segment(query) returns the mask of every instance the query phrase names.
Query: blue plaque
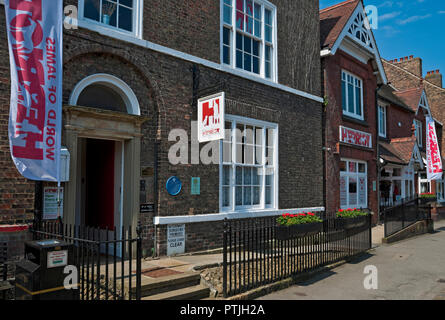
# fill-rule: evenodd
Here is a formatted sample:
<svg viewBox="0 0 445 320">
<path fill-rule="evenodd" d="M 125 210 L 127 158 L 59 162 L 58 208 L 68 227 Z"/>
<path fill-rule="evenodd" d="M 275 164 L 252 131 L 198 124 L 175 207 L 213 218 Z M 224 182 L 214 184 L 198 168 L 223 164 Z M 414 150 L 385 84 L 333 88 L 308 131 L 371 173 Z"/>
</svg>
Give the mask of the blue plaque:
<svg viewBox="0 0 445 320">
<path fill-rule="evenodd" d="M 200 195 L 200 178 L 198 177 L 192 177 L 191 180 L 191 194 L 194 195 Z"/>
<path fill-rule="evenodd" d="M 167 190 L 170 195 L 175 196 L 179 194 L 182 188 L 182 184 L 179 178 L 175 176 L 171 177 L 167 180 L 166 187 Z"/>
</svg>

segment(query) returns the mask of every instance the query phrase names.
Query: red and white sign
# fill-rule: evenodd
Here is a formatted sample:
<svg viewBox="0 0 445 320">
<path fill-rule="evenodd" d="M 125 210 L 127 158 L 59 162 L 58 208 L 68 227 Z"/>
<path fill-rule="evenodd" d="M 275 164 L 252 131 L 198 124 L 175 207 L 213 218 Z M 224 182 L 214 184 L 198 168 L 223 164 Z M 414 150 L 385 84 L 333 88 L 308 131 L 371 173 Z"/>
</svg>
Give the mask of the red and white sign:
<svg viewBox="0 0 445 320">
<path fill-rule="evenodd" d="M 340 142 L 341 142 L 353 145 L 372 149 L 372 135 L 368 133 L 363 132 L 352 129 L 346 127 L 340 126 Z"/>
<path fill-rule="evenodd" d="M 19 172 L 25 177 L 32 180 L 53 181 L 59 181 L 62 110 L 62 49 L 63 1 L 45 0 L 5 0 L 6 18 L 10 59 L 11 79 L 11 99 L 9 125 L 9 139 L 12 158 Z"/>
<path fill-rule="evenodd" d="M 442 162 L 436 133 L 435 124 L 434 120 L 430 117 L 426 117 L 427 137 L 427 176 L 428 180 L 441 180 L 443 173 Z"/>
<path fill-rule="evenodd" d="M 221 93 L 204 98 L 198 100 L 198 141 L 201 142 L 213 141 L 217 140 L 224 139 L 225 117 L 225 93 Z"/>
</svg>

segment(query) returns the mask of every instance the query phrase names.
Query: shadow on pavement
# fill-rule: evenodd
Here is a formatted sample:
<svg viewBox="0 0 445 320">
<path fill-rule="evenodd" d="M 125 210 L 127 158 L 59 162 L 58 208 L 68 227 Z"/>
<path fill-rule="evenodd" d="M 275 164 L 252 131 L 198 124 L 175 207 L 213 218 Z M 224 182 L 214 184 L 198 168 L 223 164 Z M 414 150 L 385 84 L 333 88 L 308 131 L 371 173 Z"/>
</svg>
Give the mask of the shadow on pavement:
<svg viewBox="0 0 445 320">
<path fill-rule="evenodd" d="M 348 261 L 349 264 L 358 264 L 373 257 L 374 255 L 375 254 L 365 253 L 361 255 Z"/>
<path fill-rule="evenodd" d="M 445 227 L 443 227 L 433 230 L 436 232 L 440 232 L 445 231 Z"/>
<path fill-rule="evenodd" d="M 298 286 L 309 286 L 315 283 L 325 279 L 338 273 L 331 271 L 327 271 L 316 275 L 315 275 L 310 279 L 302 281 L 297 283 Z"/>
</svg>

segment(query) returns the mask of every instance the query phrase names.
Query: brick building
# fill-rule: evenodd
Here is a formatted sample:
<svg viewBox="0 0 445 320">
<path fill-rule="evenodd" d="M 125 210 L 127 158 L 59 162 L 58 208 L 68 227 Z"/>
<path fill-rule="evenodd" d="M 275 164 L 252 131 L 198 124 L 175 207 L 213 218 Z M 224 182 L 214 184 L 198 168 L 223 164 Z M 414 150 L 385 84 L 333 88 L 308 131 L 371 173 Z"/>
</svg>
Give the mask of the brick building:
<svg viewBox="0 0 445 320">
<path fill-rule="evenodd" d="M 432 116 L 436 123 L 436 129 L 440 145 L 440 149 L 443 155 L 444 140 L 443 131 L 443 124 L 445 120 L 445 89 L 443 89 L 442 76 L 438 70 L 431 71 L 427 72 L 425 78 L 423 75 L 423 66 L 422 59 L 414 56 L 410 56 L 388 61 L 383 59 L 382 60 L 388 79 L 396 90 L 395 94 L 399 96 L 415 113 L 413 120 L 417 140 L 424 163 L 426 158 L 425 152 L 426 150 L 426 132 L 425 117 L 428 115 Z M 437 194 L 438 198 L 435 213 L 441 213 L 443 205 L 445 202 L 445 187 L 444 180 L 434 181 L 429 182 L 426 178 L 426 170 L 419 170 L 415 176 L 415 187 L 416 193 L 432 192 Z"/>
<path fill-rule="evenodd" d="M 111 228 L 142 224 L 145 255 L 150 255 L 153 248 L 160 255 L 167 254 L 167 228 L 172 225 L 185 225 L 185 252 L 210 249 L 221 245 L 223 218 L 238 219 L 306 210 L 323 210 L 323 171 L 322 108 L 319 49 L 319 2 L 311 0 L 218 0 L 179 1 L 175 0 L 121 0 L 107 12 L 100 10 L 104 0 L 65 0 L 63 4 L 78 6 L 79 29 L 64 29 L 63 133 L 62 140 L 70 155 L 69 180 L 63 183 L 63 220 L 67 223 Z M 6 225 L 27 224 L 43 211 L 44 188 L 52 185 L 25 180 L 19 175 L 11 160 L 8 142 L 8 121 L 10 90 L 10 76 L 4 12 L 0 9 L 1 56 L 0 86 L 0 223 Z M 220 92 L 226 92 L 226 132 L 234 133 L 216 145 L 218 151 L 229 150 L 233 154 L 251 148 L 264 150 L 263 157 L 256 160 L 245 157 L 224 158 L 224 164 L 191 164 L 198 153 L 207 152 L 205 144 L 194 145 L 192 122 L 197 119 L 196 99 Z M 188 148 L 181 150 L 187 153 L 188 163 L 171 164 L 168 153 L 181 137 L 171 133 L 175 129 L 185 130 Z M 166 190 L 166 181 L 174 175 L 182 181 L 182 191 L 173 197 Z M 248 131 L 253 128 L 269 139 L 249 140 Z M 201 179 L 198 195 L 191 192 L 191 177 Z M 369 63 L 363 72 L 365 76 L 372 71 Z M 141 204 L 146 204 L 154 210 L 141 210 Z M 264 159 L 266 153 L 271 156 L 267 166 Z M 240 128 L 243 137 L 236 135 L 236 128 Z M 376 166 L 370 160 L 369 170 Z M 377 81 L 371 78 L 370 86 Z"/>
<path fill-rule="evenodd" d="M 349 0 L 320 11 L 320 26 L 322 66 L 322 83 L 325 99 L 324 122 L 324 141 L 326 149 L 324 158 L 325 168 L 325 184 L 326 210 L 333 213 L 339 209 L 356 208 L 368 209 L 375 214 L 373 218 L 376 223 L 378 215 L 377 151 L 376 90 L 379 85 L 387 84 L 386 76 L 380 58 L 378 49 L 371 29 L 365 27 L 367 19 L 362 1 L 354 0 Z"/>
</svg>

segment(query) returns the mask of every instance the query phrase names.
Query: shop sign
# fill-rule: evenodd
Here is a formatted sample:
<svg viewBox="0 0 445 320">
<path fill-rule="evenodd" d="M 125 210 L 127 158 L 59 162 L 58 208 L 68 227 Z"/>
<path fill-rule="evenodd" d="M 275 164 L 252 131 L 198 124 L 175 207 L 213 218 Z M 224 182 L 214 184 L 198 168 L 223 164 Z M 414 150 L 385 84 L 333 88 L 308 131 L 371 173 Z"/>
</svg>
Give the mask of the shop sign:
<svg viewBox="0 0 445 320">
<path fill-rule="evenodd" d="M 443 173 L 442 162 L 440 154 L 439 146 L 435 126 L 435 121 L 430 117 L 426 117 L 427 131 L 427 176 L 428 180 L 441 180 Z"/>
<path fill-rule="evenodd" d="M 372 149 L 372 136 L 371 134 L 352 129 L 346 127 L 340 126 L 340 142 L 353 145 Z"/>
<path fill-rule="evenodd" d="M 223 92 L 204 98 L 198 100 L 198 140 L 200 143 L 205 142 L 219 140 L 224 139 L 225 117 L 225 93 Z"/>
</svg>

